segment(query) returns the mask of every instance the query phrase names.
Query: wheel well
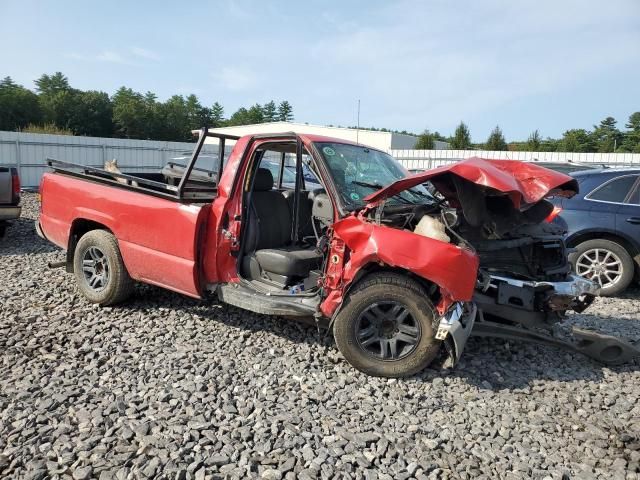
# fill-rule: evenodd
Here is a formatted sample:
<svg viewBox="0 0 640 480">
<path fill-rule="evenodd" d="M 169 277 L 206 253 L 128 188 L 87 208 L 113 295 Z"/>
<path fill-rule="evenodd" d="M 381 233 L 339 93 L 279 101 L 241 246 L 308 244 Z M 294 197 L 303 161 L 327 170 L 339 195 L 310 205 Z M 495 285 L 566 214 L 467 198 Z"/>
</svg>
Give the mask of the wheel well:
<svg viewBox="0 0 640 480">
<path fill-rule="evenodd" d="M 390 265 L 381 265 L 378 263 L 369 263 L 361 268 L 356 275 L 349 288 L 349 291 L 371 274 L 376 273 L 385 272 L 394 273 L 407 276 L 415 281 L 423 287 L 428 296 L 435 306 L 439 302 L 441 295 L 439 287 L 434 283 L 424 278 L 419 276 L 408 270 L 402 268 L 389 266 Z"/>
<path fill-rule="evenodd" d="M 81 237 L 90 231 L 97 230 L 105 230 L 111 233 L 110 229 L 104 225 L 94 221 L 86 219 L 77 219 L 73 221 L 70 231 L 68 245 L 66 255 L 66 271 L 69 273 L 73 273 L 73 260 L 76 246 Z"/>
<path fill-rule="evenodd" d="M 571 239 L 567 244 L 568 247 L 575 247 L 581 243 L 586 242 L 584 241 L 599 239 L 612 241 L 622 246 L 638 264 L 638 259 L 636 258 L 640 252 L 638 250 L 631 242 L 620 236 L 612 233 L 604 232 L 589 232 L 577 236 Z"/>
</svg>

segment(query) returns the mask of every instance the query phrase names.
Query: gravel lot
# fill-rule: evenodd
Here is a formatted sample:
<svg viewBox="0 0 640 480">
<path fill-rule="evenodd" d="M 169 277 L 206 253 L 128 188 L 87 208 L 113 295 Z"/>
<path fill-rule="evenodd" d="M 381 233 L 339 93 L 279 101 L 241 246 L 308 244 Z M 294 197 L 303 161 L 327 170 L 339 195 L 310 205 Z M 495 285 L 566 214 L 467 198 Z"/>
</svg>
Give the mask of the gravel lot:
<svg viewBox="0 0 640 480">
<path fill-rule="evenodd" d="M 310 327 L 213 303 L 205 304 L 154 287 L 139 286 L 132 301 L 119 308 L 96 308 L 77 294 L 73 278 L 61 269 L 47 270 L 47 262 L 61 259 L 61 252 L 37 237 L 32 226 L 38 209 L 34 195 L 24 195 L 24 216 L 0 243 L 0 478 L 163 478 L 190 479 L 225 478 L 364 478 L 369 479 L 442 478 L 640 478 L 640 362 L 607 369 L 585 358 L 554 349 L 485 339 L 471 339 L 460 365 L 452 371 L 428 369 L 417 378 L 401 381 L 370 378 L 351 369 L 332 343 Z M 584 314 L 571 317 L 571 321 L 640 341 L 640 291 L 634 290 L 621 299 L 600 299 Z"/>
</svg>

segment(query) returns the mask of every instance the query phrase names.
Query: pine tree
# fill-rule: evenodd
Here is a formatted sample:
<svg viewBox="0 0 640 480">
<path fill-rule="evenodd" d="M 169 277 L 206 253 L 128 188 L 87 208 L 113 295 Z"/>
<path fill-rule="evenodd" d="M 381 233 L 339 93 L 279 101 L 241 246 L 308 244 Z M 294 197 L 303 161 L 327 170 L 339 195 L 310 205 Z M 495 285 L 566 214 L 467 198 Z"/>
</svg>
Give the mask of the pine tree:
<svg viewBox="0 0 640 480">
<path fill-rule="evenodd" d="M 626 125 L 627 130 L 624 134 L 622 145 L 620 150 L 624 152 L 640 153 L 640 112 L 634 112 L 630 116 Z"/>
<path fill-rule="evenodd" d="M 219 102 L 215 102 L 211 109 L 210 116 L 211 126 L 215 128 L 215 127 L 219 127 L 223 126 L 224 122 L 224 108 Z"/>
<path fill-rule="evenodd" d="M 604 153 L 614 152 L 621 142 L 622 138 L 622 133 L 616 128 L 616 120 L 612 117 L 607 117 L 602 120 L 598 126 L 594 126 L 594 130 L 591 135 L 597 152 Z"/>
<path fill-rule="evenodd" d="M 540 151 L 541 143 L 541 138 L 538 130 L 536 129 L 529 137 L 526 144 L 526 150 L 529 151 Z"/>
<path fill-rule="evenodd" d="M 278 119 L 278 115 L 277 108 L 275 102 L 271 100 L 263 106 L 263 116 L 264 122 L 273 122 Z"/>
<path fill-rule="evenodd" d="M 278 109 L 278 120 L 281 121 L 289 122 L 294 119 L 293 112 L 293 108 L 288 101 L 284 100 L 279 104 Z"/>
<path fill-rule="evenodd" d="M 451 148 L 460 150 L 469 149 L 471 146 L 471 141 L 470 132 L 467 126 L 464 122 L 461 122 L 456 129 L 450 143 Z"/>
<path fill-rule="evenodd" d="M 492 131 L 485 145 L 485 149 L 491 151 L 503 151 L 507 150 L 507 145 L 503 134 L 498 125 Z"/>
</svg>

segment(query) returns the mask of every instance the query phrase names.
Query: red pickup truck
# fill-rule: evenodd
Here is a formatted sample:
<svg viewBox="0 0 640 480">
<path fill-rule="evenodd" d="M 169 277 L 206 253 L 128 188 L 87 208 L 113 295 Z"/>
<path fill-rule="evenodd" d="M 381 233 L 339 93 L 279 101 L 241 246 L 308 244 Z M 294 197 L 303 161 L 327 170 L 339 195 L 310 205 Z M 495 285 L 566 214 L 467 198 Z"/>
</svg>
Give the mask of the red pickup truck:
<svg viewBox="0 0 640 480">
<path fill-rule="evenodd" d="M 150 283 L 199 299 L 214 294 L 220 301 L 258 313 L 291 317 L 311 317 L 332 331 L 340 351 L 353 366 L 375 376 L 406 376 L 420 371 L 445 350 L 455 363 L 473 329 L 474 333 L 559 345 L 610 362 L 618 362 L 638 353 L 627 344 L 609 337 L 580 333 L 580 344 L 568 343 L 537 333 L 537 327 L 549 328 L 568 311 L 587 308 L 597 290 L 593 282 L 571 275 L 561 234 L 546 219 L 554 208 L 545 198 L 550 195 L 574 195 L 578 187 L 571 177 L 530 164 L 474 158 L 411 176 L 387 153 L 339 139 L 290 133 L 237 137 L 215 134 L 203 129 L 190 161 L 182 167 L 178 178 L 165 172 L 125 174 L 49 160 L 53 172 L 44 175 L 40 189 L 42 201 L 38 232 L 66 251 L 66 269 L 74 273 L 80 290 L 90 301 L 109 306 L 124 301 L 131 292 L 134 281 Z M 218 143 L 218 167 L 207 172 L 198 166 L 198 158 L 207 138 Z M 284 171 L 295 172 L 295 182 L 283 182 Z M 236 143 L 226 156 L 227 143 Z"/>
</svg>

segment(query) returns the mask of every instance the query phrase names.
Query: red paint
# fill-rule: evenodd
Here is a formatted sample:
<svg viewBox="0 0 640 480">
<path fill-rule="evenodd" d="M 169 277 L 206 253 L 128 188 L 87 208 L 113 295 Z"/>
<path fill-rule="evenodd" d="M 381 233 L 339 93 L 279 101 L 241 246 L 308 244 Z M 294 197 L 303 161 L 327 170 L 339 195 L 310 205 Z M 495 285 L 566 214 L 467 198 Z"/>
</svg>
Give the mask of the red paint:
<svg viewBox="0 0 640 480">
<path fill-rule="evenodd" d="M 399 180 L 372 194 L 364 199 L 369 202 L 374 203 L 394 195 L 402 191 L 430 180 L 440 189 L 437 178 L 449 173 L 456 175 L 479 185 L 494 189 L 509 195 L 517 209 L 524 204 L 530 204 L 535 203 L 553 193 L 571 197 L 577 193 L 578 187 L 576 180 L 565 174 L 547 169 L 531 163 L 512 160 L 491 160 L 474 157 L 469 159 L 416 174 Z M 450 196 L 453 192 L 441 191 L 446 196 Z"/>
<path fill-rule="evenodd" d="M 132 278 L 157 285 L 192 296 L 200 296 L 198 268 L 196 261 L 196 234 L 201 223 L 205 220 L 209 210 L 209 206 L 186 205 L 144 194 L 62 175 L 46 173 L 43 178 L 40 191 L 43 199 L 40 220 L 43 233 L 49 240 L 64 249 L 68 247 L 71 228 L 74 221 L 89 220 L 103 225 L 113 233 L 118 240 L 123 259 Z"/>
<path fill-rule="evenodd" d="M 352 215 L 333 224 L 334 238 L 330 254 L 327 276 L 329 282 L 324 285 L 329 294 L 321 305 L 321 312 L 330 318 L 343 300 L 345 292 L 361 269 L 367 265 L 374 263 L 389 267 L 405 269 L 439 286 L 442 299 L 438 309 L 442 312 L 455 300 L 467 301 L 471 299 L 475 287 L 479 258 L 472 252 L 456 246 L 406 231 L 374 224 Z M 343 244 L 347 247 L 348 259 L 344 264 L 344 268 L 338 268 L 336 273 L 331 271 L 334 254 L 340 259 L 339 266 L 345 253 L 335 249 Z M 335 280 L 336 274 L 340 274 L 340 281 Z"/>
</svg>

